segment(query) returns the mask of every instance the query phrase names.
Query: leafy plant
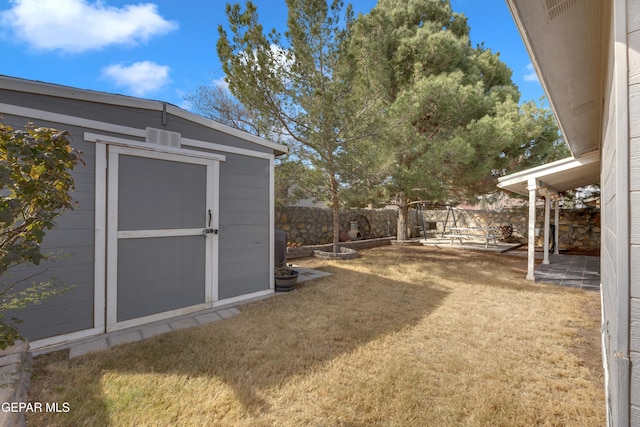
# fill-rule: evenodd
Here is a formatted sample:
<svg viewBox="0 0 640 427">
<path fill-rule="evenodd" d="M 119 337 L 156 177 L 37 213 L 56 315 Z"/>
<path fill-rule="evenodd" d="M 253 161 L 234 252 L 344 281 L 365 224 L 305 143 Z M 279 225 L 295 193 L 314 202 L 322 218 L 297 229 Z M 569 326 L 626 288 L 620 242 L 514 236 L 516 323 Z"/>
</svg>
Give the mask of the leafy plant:
<svg viewBox="0 0 640 427">
<path fill-rule="evenodd" d="M 54 278 L 20 289 L 18 285 L 42 273 L 36 274 L 15 282 L 6 281 L 8 269 L 23 263 L 37 265 L 50 256 L 41 252 L 41 246 L 45 233 L 56 226 L 55 219 L 67 210 L 72 210 L 75 205 L 70 193 L 74 188 L 74 182 L 70 172 L 78 163 L 84 163 L 80 158 L 81 153 L 71 147 L 68 132 L 49 128 L 37 127 L 28 122 L 24 130 L 16 130 L 0 121 L 0 275 L 4 280 L 0 282 L 0 350 L 12 345 L 16 339 L 22 338 L 17 329 L 18 318 L 6 319 L 4 313 L 9 310 L 17 310 L 33 304 L 37 304 L 52 296 L 70 289 Z"/>
</svg>

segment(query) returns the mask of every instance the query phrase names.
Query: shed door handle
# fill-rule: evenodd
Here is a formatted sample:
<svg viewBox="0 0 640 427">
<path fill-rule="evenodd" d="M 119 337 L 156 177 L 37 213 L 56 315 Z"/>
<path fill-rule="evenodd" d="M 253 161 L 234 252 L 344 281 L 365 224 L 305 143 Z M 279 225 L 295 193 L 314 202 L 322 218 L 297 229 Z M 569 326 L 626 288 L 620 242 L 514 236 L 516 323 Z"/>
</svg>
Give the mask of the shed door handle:
<svg viewBox="0 0 640 427">
<path fill-rule="evenodd" d="M 212 212 L 210 208 L 208 211 L 208 228 L 212 227 L 211 226 L 212 220 Z"/>
</svg>

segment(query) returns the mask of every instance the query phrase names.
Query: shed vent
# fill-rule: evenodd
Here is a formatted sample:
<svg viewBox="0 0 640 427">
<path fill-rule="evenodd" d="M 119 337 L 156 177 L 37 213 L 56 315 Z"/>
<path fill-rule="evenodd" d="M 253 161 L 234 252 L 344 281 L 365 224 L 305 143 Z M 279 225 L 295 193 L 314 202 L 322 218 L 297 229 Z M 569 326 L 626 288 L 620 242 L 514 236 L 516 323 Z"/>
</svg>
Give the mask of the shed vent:
<svg viewBox="0 0 640 427">
<path fill-rule="evenodd" d="M 550 20 L 552 21 L 573 7 L 577 5 L 584 0 L 546 0 L 547 11 L 549 15 Z"/>
<path fill-rule="evenodd" d="M 176 132 L 172 132 L 160 129 L 148 127 L 146 129 L 146 142 L 148 143 L 171 147 L 180 148 L 181 144 L 181 134 Z"/>
</svg>

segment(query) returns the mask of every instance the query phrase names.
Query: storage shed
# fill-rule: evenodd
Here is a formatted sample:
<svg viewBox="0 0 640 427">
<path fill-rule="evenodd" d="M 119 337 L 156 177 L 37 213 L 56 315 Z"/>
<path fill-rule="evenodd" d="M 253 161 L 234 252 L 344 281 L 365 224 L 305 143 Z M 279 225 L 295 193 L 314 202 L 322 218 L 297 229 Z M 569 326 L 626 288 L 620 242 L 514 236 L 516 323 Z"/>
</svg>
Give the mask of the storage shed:
<svg viewBox="0 0 640 427">
<path fill-rule="evenodd" d="M 35 281 L 54 277 L 74 286 L 73 290 L 21 311 L 17 316 L 24 320 L 19 329 L 36 349 L 202 310 L 264 296 L 273 292 L 274 202 L 274 158 L 286 152 L 286 147 L 225 126 L 167 103 L 0 76 L 0 116 L 4 123 L 15 128 L 23 128 L 27 122 L 70 132 L 73 147 L 83 152 L 84 166 L 78 165 L 73 172 L 76 188 L 73 195 L 78 207 L 57 219 L 58 227 L 47 234 L 43 244 L 44 252 L 57 254 L 54 260 L 44 262 L 39 266 L 18 266 L 10 271 L 12 282 L 42 271 Z"/>
</svg>

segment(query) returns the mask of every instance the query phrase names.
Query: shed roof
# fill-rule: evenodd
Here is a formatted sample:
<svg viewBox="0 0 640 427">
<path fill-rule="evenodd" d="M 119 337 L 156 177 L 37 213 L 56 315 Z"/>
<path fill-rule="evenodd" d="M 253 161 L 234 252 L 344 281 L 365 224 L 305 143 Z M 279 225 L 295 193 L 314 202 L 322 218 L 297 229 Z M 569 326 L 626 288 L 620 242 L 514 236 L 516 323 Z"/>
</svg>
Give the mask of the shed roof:
<svg viewBox="0 0 640 427">
<path fill-rule="evenodd" d="M 599 152 L 593 152 L 578 158 L 571 157 L 501 177 L 498 181 L 498 187 L 522 195 L 528 195 L 528 184 L 531 179 L 536 180 L 537 187 L 545 188 L 553 192 L 561 192 L 584 186 L 595 184 L 599 184 L 600 170 L 600 157 Z"/>
<path fill-rule="evenodd" d="M 21 92 L 25 92 L 87 101 L 120 106 L 144 109 L 155 111 L 165 111 L 185 119 L 224 133 L 229 134 L 272 150 L 276 156 L 288 153 L 288 147 L 231 127 L 191 112 L 166 102 L 96 91 L 88 90 L 31 80 L 22 79 L 4 75 L 0 75 L 0 89 L 4 89 Z"/>
</svg>

